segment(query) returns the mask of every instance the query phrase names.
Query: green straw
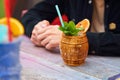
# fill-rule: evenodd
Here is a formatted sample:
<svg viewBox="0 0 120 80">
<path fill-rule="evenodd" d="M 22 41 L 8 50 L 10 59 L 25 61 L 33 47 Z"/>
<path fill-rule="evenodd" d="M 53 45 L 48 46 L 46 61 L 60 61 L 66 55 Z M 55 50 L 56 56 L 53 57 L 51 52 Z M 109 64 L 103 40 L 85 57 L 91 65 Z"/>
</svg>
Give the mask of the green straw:
<svg viewBox="0 0 120 80">
<path fill-rule="evenodd" d="M 64 27 L 64 24 L 62 18 L 60 11 L 58 7 L 58 5 L 55 5 L 56 10 L 58 14 L 62 27 Z"/>
</svg>

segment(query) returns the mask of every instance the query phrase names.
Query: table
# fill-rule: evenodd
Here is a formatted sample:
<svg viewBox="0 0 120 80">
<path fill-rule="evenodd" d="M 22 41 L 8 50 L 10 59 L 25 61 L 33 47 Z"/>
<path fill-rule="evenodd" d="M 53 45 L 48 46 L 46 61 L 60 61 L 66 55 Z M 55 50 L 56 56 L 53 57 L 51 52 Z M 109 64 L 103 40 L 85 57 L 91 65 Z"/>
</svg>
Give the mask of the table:
<svg viewBox="0 0 120 80">
<path fill-rule="evenodd" d="M 22 65 L 21 78 L 23 80 L 105 80 L 109 77 L 117 74 L 120 73 L 120 57 L 109 57 L 95 56 L 89 55 L 86 60 L 86 62 L 82 65 L 77 67 L 73 67 L 65 65 L 60 55 L 60 53 L 58 49 L 57 49 L 54 51 L 49 51 L 47 50 L 43 47 L 38 47 L 34 46 L 31 42 L 27 37 L 23 37 L 23 39 L 20 50 L 20 60 Z"/>
</svg>

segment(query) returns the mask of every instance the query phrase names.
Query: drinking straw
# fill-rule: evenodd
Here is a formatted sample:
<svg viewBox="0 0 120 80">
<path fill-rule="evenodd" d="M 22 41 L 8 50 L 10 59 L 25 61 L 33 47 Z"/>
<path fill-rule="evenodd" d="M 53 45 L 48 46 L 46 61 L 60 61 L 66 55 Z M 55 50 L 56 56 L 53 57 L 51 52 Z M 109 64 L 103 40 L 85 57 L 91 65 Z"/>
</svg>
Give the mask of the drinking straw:
<svg viewBox="0 0 120 80">
<path fill-rule="evenodd" d="M 62 27 L 64 27 L 64 24 L 62 18 L 58 5 L 55 5 L 56 10 L 58 14 Z"/>
<path fill-rule="evenodd" d="M 8 37 L 10 43 L 12 40 L 12 35 L 11 31 L 10 18 L 11 17 L 10 10 L 10 1 L 8 0 L 4 0 L 5 2 L 4 3 L 5 7 L 5 11 L 7 20 L 8 30 Z"/>
</svg>

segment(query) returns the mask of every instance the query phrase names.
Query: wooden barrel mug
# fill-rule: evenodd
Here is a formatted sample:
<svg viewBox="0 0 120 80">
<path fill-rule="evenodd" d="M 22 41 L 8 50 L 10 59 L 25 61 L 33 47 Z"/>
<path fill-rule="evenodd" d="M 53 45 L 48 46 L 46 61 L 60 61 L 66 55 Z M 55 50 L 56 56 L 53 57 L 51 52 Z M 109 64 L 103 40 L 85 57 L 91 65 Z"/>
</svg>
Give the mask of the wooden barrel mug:
<svg viewBox="0 0 120 80">
<path fill-rule="evenodd" d="M 76 66 L 80 65 L 84 63 L 86 58 L 88 54 L 88 47 L 89 49 L 88 40 L 86 34 L 87 33 L 84 33 L 79 36 L 67 36 L 63 34 L 62 35 L 60 43 L 60 49 L 61 55 L 63 59 L 63 60 L 65 63 L 66 64 L 70 66 Z"/>
</svg>

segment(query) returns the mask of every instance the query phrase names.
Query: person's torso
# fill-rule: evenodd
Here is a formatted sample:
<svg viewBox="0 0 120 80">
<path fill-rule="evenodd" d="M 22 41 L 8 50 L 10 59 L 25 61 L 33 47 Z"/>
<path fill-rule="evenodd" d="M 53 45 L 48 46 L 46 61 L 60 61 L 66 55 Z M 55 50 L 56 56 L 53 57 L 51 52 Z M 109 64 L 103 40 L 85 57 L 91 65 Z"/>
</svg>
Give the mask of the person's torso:
<svg viewBox="0 0 120 80">
<path fill-rule="evenodd" d="M 93 10 L 93 1 L 91 0 L 66 0 L 67 5 L 65 5 L 66 7 L 65 12 L 67 15 L 69 19 L 70 20 L 74 20 L 76 23 L 79 22 L 79 21 L 84 19 L 87 18 L 91 21 L 89 22 L 92 22 Z M 120 0 L 105 0 L 104 11 L 104 25 L 105 31 L 110 31 L 116 33 L 120 33 L 120 13 L 119 8 L 120 10 Z"/>
</svg>

